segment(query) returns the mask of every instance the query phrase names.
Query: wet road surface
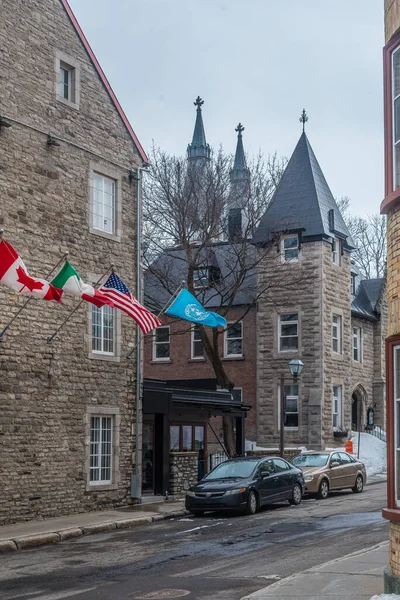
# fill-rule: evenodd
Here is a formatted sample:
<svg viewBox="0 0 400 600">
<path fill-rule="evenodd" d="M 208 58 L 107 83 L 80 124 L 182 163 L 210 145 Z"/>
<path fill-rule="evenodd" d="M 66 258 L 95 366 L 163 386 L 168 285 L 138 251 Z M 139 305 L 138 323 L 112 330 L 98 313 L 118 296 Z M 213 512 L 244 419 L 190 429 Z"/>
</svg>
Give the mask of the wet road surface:
<svg viewBox="0 0 400 600">
<path fill-rule="evenodd" d="M 388 524 L 380 515 L 385 502 L 386 484 L 380 483 L 366 487 L 361 495 L 345 492 L 332 494 L 327 500 L 304 500 L 299 507 L 291 507 L 286 503 L 269 507 L 254 516 L 238 516 L 209 514 L 201 518 L 188 517 L 159 522 L 127 530 L 114 531 L 75 539 L 57 545 L 0 556 L 0 600 L 61 600 L 65 598 L 80 600 L 151 600 L 186 597 L 190 600 L 239 600 L 245 595 L 268 585 L 281 578 L 388 539 Z"/>
</svg>

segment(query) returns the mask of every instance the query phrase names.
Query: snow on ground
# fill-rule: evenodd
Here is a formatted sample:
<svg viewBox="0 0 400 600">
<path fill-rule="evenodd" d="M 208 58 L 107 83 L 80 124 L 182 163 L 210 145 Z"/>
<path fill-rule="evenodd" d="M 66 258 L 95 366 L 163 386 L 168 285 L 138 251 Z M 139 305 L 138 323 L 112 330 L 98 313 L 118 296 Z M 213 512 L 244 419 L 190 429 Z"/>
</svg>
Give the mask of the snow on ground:
<svg viewBox="0 0 400 600">
<path fill-rule="evenodd" d="M 396 594 L 383 594 L 378 596 L 376 595 L 371 598 L 371 600 L 400 600 L 400 596 Z"/>
</svg>

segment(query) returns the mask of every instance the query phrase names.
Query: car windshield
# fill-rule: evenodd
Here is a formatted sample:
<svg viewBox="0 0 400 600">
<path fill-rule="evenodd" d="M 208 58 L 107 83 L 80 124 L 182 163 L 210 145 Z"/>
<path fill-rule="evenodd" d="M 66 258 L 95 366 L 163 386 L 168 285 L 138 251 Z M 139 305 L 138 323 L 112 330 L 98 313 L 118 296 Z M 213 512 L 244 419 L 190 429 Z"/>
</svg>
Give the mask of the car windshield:
<svg viewBox="0 0 400 600">
<path fill-rule="evenodd" d="M 324 466 L 327 462 L 330 454 L 312 454 L 308 455 L 306 454 L 296 456 L 291 463 L 297 467 L 320 467 Z"/>
<path fill-rule="evenodd" d="M 223 463 L 219 465 L 205 477 L 209 480 L 212 479 L 240 478 L 246 478 L 250 476 L 256 466 L 258 462 L 257 460 L 252 460 L 248 461 L 231 461 Z"/>
</svg>

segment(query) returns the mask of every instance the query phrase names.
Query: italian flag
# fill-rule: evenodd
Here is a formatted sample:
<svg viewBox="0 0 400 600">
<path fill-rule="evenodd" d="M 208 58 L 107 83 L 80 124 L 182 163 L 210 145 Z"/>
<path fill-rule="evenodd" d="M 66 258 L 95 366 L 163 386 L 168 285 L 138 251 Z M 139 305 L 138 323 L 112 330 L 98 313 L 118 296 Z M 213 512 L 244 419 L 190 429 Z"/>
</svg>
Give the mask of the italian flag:
<svg viewBox="0 0 400 600">
<path fill-rule="evenodd" d="M 61 302 L 62 291 L 54 286 L 46 280 L 35 278 L 30 276 L 22 260 L 14 248 L 7 241 L 0 241 L 0 283 L 10 288 L 23 295 L 48 300 L 53 300 Z"/>
<path fill-rule="evenodd" d="M 66 293 L 80 297 L 84 300 L 91 303 L 100 308 L 104 305 L 108 305 L 114 307 L 113 301 L 90 285 L 83 282 L 79 275 L 72 265 L 67 260 L 63 267 L 51 282 L 52 285 Z"/>
</svg>

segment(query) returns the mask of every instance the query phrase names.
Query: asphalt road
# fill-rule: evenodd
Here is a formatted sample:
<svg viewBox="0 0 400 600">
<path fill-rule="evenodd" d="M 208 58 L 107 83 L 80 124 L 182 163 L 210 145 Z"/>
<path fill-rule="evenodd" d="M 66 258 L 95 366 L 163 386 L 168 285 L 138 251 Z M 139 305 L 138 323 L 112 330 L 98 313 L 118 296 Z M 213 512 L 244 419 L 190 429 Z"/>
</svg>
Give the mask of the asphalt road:
<svg viewBox="0 0 400 600">
<path fill-rule="evenodd" d="M 307 500 L 297 507 L 282 504 L 264 509 L 255 516 L 207 516 L 200 518 L 182 518 L 150 524 L 135 528 L 79 538 L 53 546 L 0 556 L 0 600 L 62 600 L 67 597 L 76 600 L 156 600 L 186 597 L 190 600 L 239 600 L 245 595 L 268 585 L 281 578 L 388 539 L 388 523 L 381 518 L 381 509 L 385 502 L 386 484 L 369 485 L 360 496 L 350 492 L 334 493 L 326 500 Z"/>
</svg>

